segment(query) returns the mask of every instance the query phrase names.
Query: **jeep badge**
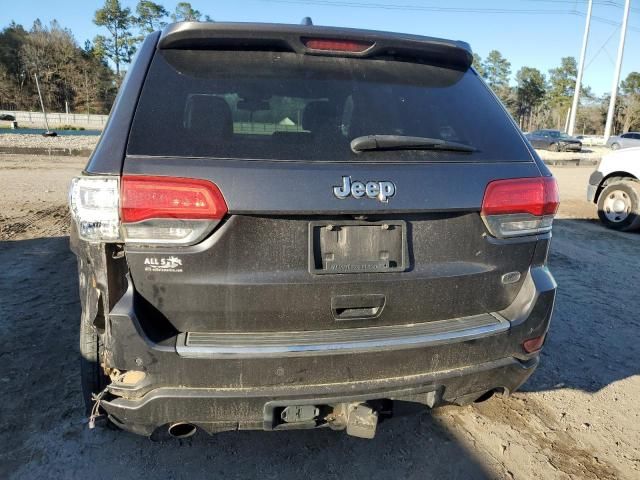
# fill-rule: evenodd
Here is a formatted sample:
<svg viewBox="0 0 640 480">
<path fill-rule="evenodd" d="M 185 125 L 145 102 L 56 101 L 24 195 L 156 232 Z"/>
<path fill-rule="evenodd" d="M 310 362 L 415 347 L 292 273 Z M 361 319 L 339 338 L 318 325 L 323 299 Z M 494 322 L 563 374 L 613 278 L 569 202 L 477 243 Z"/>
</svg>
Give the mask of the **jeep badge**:
<svg viewBox="0 0 640 480">
<path fill-rule="evenodd" d="M 369 181 L 365 183 L 360 181 L 351 181 L 351 176 L 342 176 L 342 186 L 333 186 L 333 192 L 336 197 L 340 199 L 345 199 L 351 195 L 355 198 L 361 198 L 365 196 L 372 199 L 376 198 L 383 203 L 387 203 L 389 198 L 394 196 L 396 189 L 395 184 L 390 181 Z"/>
</svg>

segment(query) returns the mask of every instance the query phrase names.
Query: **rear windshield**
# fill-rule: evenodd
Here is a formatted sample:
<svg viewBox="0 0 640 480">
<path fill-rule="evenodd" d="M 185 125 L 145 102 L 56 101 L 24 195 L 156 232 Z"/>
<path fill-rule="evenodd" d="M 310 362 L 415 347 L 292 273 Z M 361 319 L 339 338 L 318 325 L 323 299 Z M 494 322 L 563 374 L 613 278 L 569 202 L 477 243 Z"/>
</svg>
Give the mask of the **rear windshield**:
<svg viewBox="0 0 640 480">
<path fill-rule="evenodd" d="M 531 161 L 531 157 L 513 125 L 501 107 L 472 71 L 463 72 L 431 65 L 384 59 L 359 59 L 274 52 L 163 50 L 155 55 L 145 82 L 130 134 L 128 149 L 130 155 L 248 159 L 337 161 Z M 475 149 L 474 153 L 418 150 L 373 151 L 354 153 L 349 146 L 352 139 L 366 135 L 402 135 L 435 138 L 469 145 Z"/>
</svg>

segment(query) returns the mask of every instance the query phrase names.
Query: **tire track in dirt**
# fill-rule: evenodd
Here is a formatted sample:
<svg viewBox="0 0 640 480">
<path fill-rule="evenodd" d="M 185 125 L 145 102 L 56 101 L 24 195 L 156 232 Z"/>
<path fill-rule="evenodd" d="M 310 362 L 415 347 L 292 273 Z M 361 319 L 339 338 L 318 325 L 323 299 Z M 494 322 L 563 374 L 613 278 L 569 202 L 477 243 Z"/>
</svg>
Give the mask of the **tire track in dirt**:
<svg viewBox="0 0 640 480">
<path fill-rule="evenodd" d="M 67 206 L 61 205 L 41 209 L 27 214 L 21 217 L 14 217 L 12 218 L 0 216 L 0 240 L 14 240 L 26 238 L 49 237 L 54 237 L 67 235 L 69 231 L 70 215 Z"/>
</svg>

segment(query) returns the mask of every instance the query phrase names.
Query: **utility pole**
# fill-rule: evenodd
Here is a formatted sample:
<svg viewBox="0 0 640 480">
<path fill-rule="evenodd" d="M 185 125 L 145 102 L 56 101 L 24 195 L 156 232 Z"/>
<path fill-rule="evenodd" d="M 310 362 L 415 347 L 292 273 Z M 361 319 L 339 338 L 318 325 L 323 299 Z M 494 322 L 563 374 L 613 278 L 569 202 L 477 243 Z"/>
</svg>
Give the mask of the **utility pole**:
<svg viewBox="0 0 640 480">
<path fill-rule="evenodd" d="M 41 135 L 46 136 L 55 136 L 58 135 L 54 132 L 50 131 L 46 112 L 40 88 L 37 74 L 34 74 L 35 79 L 40 101 L 46 127 L 46 131 Z"/>
<path fill-rule="evenodd" d="M 617 57 L 616 65 L 612 87 L 611 96 L 606 123 L 604 135 L 605 142 L 611 135 L 614 117 L 617 93 L 620 77 L 623 56 L 625 43 L 628 19 L 630 8 L 630 0 L 625 0 L 624 14 L 623 16 L 620 40 Z"/>
<path fill-rule="evenodd" d="M 589 35 L 593 0 L 589 0 L 587 10 L 585 27 L 581 52 L 579 65 L 577 75 L 575 88 L 568 129 L 567 133 L 572 136 L 574 133 L 577 112 L 581 90 L 581 85 L 584 69 L 585 60 Z"/>
<path fill-rule="evenodd" d="M 86 100 L 87 118 L 87 123 L 89 120 L 90 111 L 89 108 L 89 96 L 88 83 L 87 72 L 85 69 L 84 73 L 85 81 Z"/>
</svg>

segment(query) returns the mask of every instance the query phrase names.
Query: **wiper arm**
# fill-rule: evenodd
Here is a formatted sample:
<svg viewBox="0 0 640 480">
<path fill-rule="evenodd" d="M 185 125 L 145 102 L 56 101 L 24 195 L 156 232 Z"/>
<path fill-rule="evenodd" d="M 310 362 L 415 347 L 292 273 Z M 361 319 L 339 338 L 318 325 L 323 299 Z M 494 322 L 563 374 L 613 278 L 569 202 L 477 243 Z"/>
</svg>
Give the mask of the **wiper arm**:
<svg viewBox="0 0 640 480">
<path fill-rule="evenodd" d="M 353 152 L 358 153 L 365 151 L 382 150 L 441 150 L 448 151 L 465 152 L 469 153 L 478 151 L 477 149 L 466 144 L 456 142 L 452 142 L 436 138 L 422 137 L 417 137 L 398 135 L 368 135 L 355 138 L 351 141 L 350 145 Z"/>
</svg>

